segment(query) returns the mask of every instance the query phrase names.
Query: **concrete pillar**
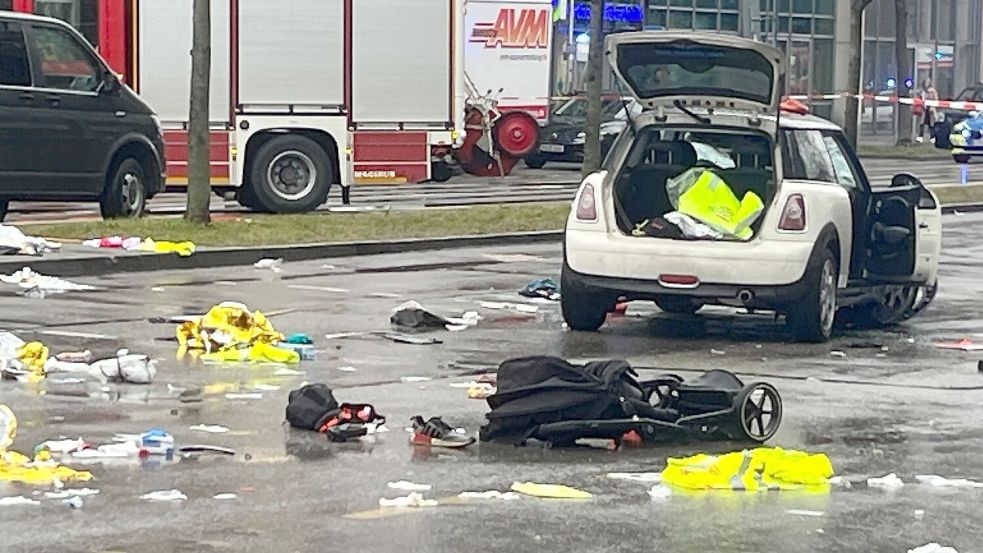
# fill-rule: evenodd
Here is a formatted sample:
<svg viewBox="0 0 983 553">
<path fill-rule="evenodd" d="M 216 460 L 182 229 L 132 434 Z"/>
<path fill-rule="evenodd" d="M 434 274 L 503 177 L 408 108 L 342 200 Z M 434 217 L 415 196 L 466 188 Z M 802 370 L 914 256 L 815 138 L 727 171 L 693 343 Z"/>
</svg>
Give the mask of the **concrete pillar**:
<svg viewBox="0 0 983 553">
<path fill-rule="evenodd" d="M 850 18 L 850 0 L 836 0 L 834 39 L 835 43 L 834 50 L 834 59 L 826 62 L 834 63 L 833 80 L 833 91 L 841 92 L 846 90 L 848 85 L 848 78 L 847 71 L 851 49 L 849 24 Z M 834 101 L 832 112 L 832 120 L 839 125 L 843 125 L 846 102 L 842 99 Z M 820 59 L 815 61 L 819 63 Z"/>
<path fill-rule="evenodd" d="M 969 0 L 954 0 L 952 9 L 955 20 L 954 73 L 954 93 L 957 94 L 973 81 L 977 63 L 975 49 L 970 43 L 972 22 L 970 20 L 971 8 Z M 977 20 L 977 33 L 979 28 Z"/>
<path fill-rule="evenodd" d="M 760 41 L 765 41 L 760 32 L 761 26 L 760 0 L 740 0 L 740 26 L 739 28 L 740 36 L 745 37 L 753 38 Z"/>
</svg>

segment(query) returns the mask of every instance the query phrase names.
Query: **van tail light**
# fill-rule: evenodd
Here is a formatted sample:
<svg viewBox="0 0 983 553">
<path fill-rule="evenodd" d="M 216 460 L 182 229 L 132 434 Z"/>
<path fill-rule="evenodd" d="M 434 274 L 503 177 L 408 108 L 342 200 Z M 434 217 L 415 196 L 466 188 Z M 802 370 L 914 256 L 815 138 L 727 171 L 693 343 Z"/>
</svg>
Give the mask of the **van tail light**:
<svg viewBox="0 0 983 553">
<path fill-rule="evenodd" d="M 778 229 L 784 231 L 804 231 L 806 228 L 806 210 L 803 196 L 800 194 L 790 194 L 787 199 L 780 218 Z"/>
<path fill-rule="evenodd" d="M 576 218 L 581 221 L 588 221 L 592 222 L 597 220 L 597 208 L 594 187 L 590 184 L 586 184 L 583 188 L 579 197 L 576 209 Z"/>
</svg>

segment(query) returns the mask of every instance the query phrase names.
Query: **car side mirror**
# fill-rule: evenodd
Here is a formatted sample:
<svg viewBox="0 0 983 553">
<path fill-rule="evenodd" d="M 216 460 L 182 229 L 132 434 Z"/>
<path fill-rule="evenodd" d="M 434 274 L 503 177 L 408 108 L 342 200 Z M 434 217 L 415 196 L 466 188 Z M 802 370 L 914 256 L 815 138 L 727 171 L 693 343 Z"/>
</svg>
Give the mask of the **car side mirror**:
<svg viewBox="0 0 983 553">
<path fill-rule="evenodd" d="M 907 173 L 902 173 L 894 176 L 891 182 L 891 187 L 914 187 L 912 186 L 923 187 L 922 182 L 916 177 Z"/>
<path fill-rule="evenodd" d="M 97 91 L 100 94 L 113 94 L 121 88 L 119 81 L 116 75 L 110 71 L 104 71 L 100 82 Z"/>
</svg>

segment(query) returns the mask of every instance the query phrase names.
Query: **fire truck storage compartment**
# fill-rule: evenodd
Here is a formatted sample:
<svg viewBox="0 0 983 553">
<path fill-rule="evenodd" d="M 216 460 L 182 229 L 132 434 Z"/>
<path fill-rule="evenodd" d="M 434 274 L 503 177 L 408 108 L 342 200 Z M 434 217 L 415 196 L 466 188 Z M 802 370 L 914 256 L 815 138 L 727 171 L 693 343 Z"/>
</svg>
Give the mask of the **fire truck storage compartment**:
<svg viewBox="0 0 983 553">
<path fill-rule="evenodd" d="M 192 0 L 139 0 L 139 93 L 157 112 L 163 123 L 185 124 L 189 119 L 191 56 L 176 54 L 190 52 L 192 44 Z M 224 123 L 229 120 L 230 110 L 230 0 L 212 0 L 211 75 L 210 118 L 213 123 Z M 188 14 L 185 18 L 174 14 Z"/>
<path fill-rule="evenodd" d="M 331 109 L 338 113 L 344 104 L 345 22 L 344 3 L 338 0 L 292 0 L 288 2 L 265 0 L 239 0 L 239 103 L 244 113 L 275 110 L 289 106 L 298 112 Z M 398 42 L 391 37 L 375 36 L 377 42 Z"/>
<path fill-rule="evenodd" d="M 454 120 L 451 81 L 453 59 L 451 47 L 454 2 L 447 0 L 372 0 L 352 2 L 352 121 L 360 128 L 391 128 L 401 125 L 410 128 L 442 128 Z"/>
</svg>

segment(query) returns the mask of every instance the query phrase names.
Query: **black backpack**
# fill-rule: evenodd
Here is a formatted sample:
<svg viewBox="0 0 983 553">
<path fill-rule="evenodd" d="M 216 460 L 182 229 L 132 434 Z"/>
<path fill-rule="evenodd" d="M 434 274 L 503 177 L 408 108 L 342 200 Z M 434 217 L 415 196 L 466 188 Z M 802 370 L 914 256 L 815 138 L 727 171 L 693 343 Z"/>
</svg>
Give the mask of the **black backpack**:
<svg viewBox="0 0 983 553">
<path fill-rule="evenodd" d="M 330 388 L 324 384 L 309 384 L 290 392 L 286 409 L 286 418 L 290 425 L 300 429 L 317 431 L 332 417 L 338 413 L 340 407 Z"/>
</svg>

